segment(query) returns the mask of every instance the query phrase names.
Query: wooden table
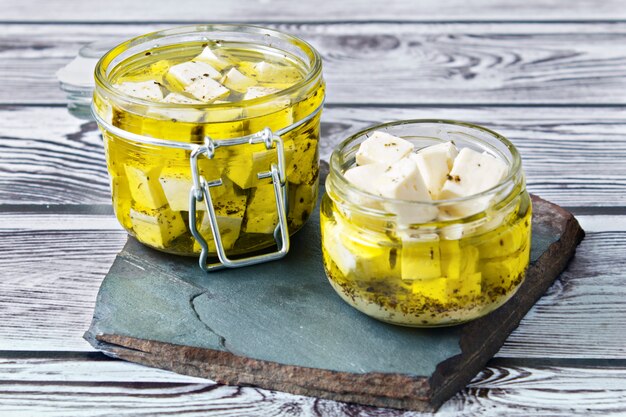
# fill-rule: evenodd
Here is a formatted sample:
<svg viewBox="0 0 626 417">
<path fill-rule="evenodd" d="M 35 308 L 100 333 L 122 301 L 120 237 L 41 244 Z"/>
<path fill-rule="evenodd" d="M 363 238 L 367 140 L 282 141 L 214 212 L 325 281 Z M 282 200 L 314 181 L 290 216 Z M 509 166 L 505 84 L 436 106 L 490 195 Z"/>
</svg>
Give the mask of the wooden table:
<svg viewBox="0 0 626 417">
<path fill-rule="evenodd" d="M 530 191 L 574 211 L 588 234 L 569 268 L 530 312 L 487 368 L 462 392 L 444 405 L 438 415 L 617 415 L 626 413 L 626 5 L 625 1 L 473 0 L 369 2 L 365 1 L 152 1 L 148 3 L 117 0 L 90 2 L 22 0 L 0 2 L 0 415 L 125 415 L 129 414 L 226 415 L 401 415 L 399 411 L 386 411 L 249 388 L 223 387 L 214 383 L 110 359 L 96 352 L 81 337 L 89 324 L 99 284 L 127 237 L 112 215 L 101 140 L 94 123 L 72 118 L 53 74 L 74 56 L 81 44 L 116 36 L 127 37 L 188 22 L 256 22 L 296 34 L 311 42 L 322 53 L 329 94 L 323 120 L 323 157 L 327 159 L 334 144 L 356 130 L 376 122 L 408 118 L 450 118 L 482 123 L 508 136 L 522 151 Z"/>
</svg>

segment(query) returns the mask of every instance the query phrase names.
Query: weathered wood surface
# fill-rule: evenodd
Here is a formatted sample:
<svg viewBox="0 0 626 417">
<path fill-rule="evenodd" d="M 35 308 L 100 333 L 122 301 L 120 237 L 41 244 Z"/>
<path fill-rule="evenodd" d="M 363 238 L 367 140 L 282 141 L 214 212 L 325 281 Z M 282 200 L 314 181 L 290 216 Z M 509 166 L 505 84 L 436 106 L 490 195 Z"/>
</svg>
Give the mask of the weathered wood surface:
<svg viewBox="0 0 626 417">
<path fill-rule="evenodd" d="M 530 312 L 499 354 L 520 359 L 501 365 L 499 359 L 480 380 L 445 405 L 438 415 L 625 415 L 624 386 L 625 333 L 626 227 L 623 158 L 625 83 L 624 45 L 626 9 L 622 0 L 530 0 L 525 2 L 468 0 L 365 2 L 217 1 L 196 6 L 200 0 L 172 2 L 156 0 L 148 7 L 138 2 L 0 1 L 0 55 L 0 103 L 33 105 L 33 109 L 17 108 L 17 119 L 8 116 L 4 107 L 0 114 L 0 346 L 12 358 L 20 355 L 21 370 L 0 366 L 0 415 L 149 415 L 171 413 L 183 415 L 389 415 L 387 411 L 345 405 L 248 388 L 218 388 L 165 373 L 108 360 L 84 361 L 75 356 L 53 360 L 64 352 L 90 349 L 79 337 L 89 320 L 98 285 L 126 237 L 107 213 L 106 180 L 95 134 L 78 135 L 80 123 L 65 115 L 63 108 L 47 109 L 46 104 L 61 105 L 63 99 L 53 75 L 86 42 L 116 35 L 127 37 L 154 28 L 201 21 L 275 22 L 279 28 L 310 38 L 325 56 L 330 105 L 325 114 L 325 136 L 337 138 L 372 121 L 429 116 L 463 119 L 485 123 L 512 137 L 523 149 L 533 191 L 560 204 L 576 208 L 577 212 L 606 214 L 578 217 L 589 232 L 570 268 Z M 396 71 L 395 78 L 373 72 L 377 62 Z M 28 114 L 20 129 L 4 129 L 6 125 Z M 530 358 L 555 362 L 550 366 L 532 365 Z M 407 57 L 418 60 L 419 66 L 408 67 Z M 20 141 L 38 149 L 17 148 Z M 101 204 L 97 206 L 58 206 L 68 204 Z M 370 103 L 401 104 L 391 108 Z M 582 364 L 582 369 L 562 358 Z M 166 24 L 135 24 L 140 21 Z"/>
<path fill-rule="evenodd" d="M 69 212 L 65 214 L 38 212 L 32 213 L 15 211 L 0 213 L 0 263 L 2 270 L 0 287 L 0 350 L 49 351 L 88 351 L 92 349 L 81 337 L 91 319 L 96 295 L 102 279 L 127 239 L 112 216 Z M 626 290 L 626 216 L 577 216 L 587 234 L 567 270 L 522 321 L 521 325 L 509 338 L 499 353 L 499 357 L 602 358 L 626 359 L 626 322 L 614 319 L 626 313 L 623 302 Z"/>
<path fill-rule="evenodd" d="M 188 416 L 238 416 L 242 415 L 313 416 L 418 416 L 418 413 L 363 407 L 247 387 L 243 388 L 214 385 L 211 381 L 179 375 L 133 364 L 91 355 L 86 357 L 52 358 L 30 358 L 0 357 L 0 407 L 8 416 L 29 410 L 30 415 L 70 415 L 74 416 L 109 415 L 161 415 L 165 413 Z M 545 415 L 556 416 L 588 415 L 617 416 L 626 408 L 625 368 L 519 365 L 499 359 L 479 374 L 468 387 L 442 406 L 436 416 L 512 416 Z"/>
<path fill-rule="evenodd" d="M 610 108 L 510 108 L 506 107 L 484 108 L 433 107 L 429 108 L 329 106 L 323 114 L 321 152 L 322 158 L 328 159 L 333 147 L 351 133 L 378 122 L 414 118 L 444 118 L 471 121 L 488 126 L 510 138 L 518 147 L 522 155 L 530 191 L 562 206 L 626 206 L 626 107 Z M 0 107 L 0 204 L 110 204 L 109 188 L 101 141 L 95 125 L 72 117 L 63 107 Z"/>
<path fill-rule="evenodd" d="M 0 20 L 7 22 L 134 22 L 148 21 L 185 22 L 267 22 L 354 21 L 445 21 L 468 20 L 478 21 L 553 20 L 565 21 L 572 20 L 613 20 L 626 18 L 626 11 L 619 0 L 608 0 L 600 2 L 592 0 L 573 0 L 569 2 L 544 0 L 529 0 L 519 3 L 506 0 L 483 1 L 477 0 L 430 0 L 422 1 L 400 0 L 384 3 L 350 0 L 339 2 L 324 2 L 323 6 L 316 2 L 294 2 L 290 0 L 239 0 L 235 3 L 218 0 L 208 2 L 200 0 L 185 0 L 176 2 L 175 7 L 168 0 L 152 0 L 149 5 L 140 2 L 132 3 L 119 0 L 104 2 L 79 2 L 64 0 L 43 3 L 36 0 L 26 0 L 14 3 L 6 2 L 0 5 Z"/>
<path fill-rule="evenodd" d="M 378 23 L 296 24 L 280 24 L 275 27 L 305 38 L 319 50 L 324 60 L 324 74 L 328 84 L 327 103 L 411 104 L 418 105 L 447 104 L 591 104 L 626 104 L 626 48 L 617 47 L 626 43 L 626 22 L 609 23 L 510 23 L 382 24 Z M 109 38 L 125 38 L 172 25 L 22 25 L 0 24 L 0 103 L 64 103 L 64 96 L 58 87 L 55 72 L 75 56 L 82 43 Z"/>
</svg>

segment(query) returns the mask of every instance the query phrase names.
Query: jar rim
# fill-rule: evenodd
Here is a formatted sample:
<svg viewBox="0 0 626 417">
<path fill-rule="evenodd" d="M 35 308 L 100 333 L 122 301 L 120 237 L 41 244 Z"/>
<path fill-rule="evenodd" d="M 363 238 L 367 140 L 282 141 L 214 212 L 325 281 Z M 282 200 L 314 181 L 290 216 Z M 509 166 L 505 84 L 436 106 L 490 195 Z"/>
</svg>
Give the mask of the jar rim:
<svg viewBox="0 0 626 417">
<path fill-rule="evenodd" d="M 156 31 L 134 37 L 116 45 L 101 57 L 97 63 L 94 72 L 96 87 L 102 89 L 107 93 L 130 104 L 160 108 L 183 109 L 224 109 L 234 107 L 244 102 L 252 106 L 276 100 L 289 95 L 303 88 L 312 83 L 320 76 L 322 68 L 322 60 L 318 51 L 309 43 L 298 37 L 287 33 L 257 25 L 239 24 L 202 24 L 180 26 L 168 29 Z M 285 40 L 295 45 L 311 58 L 309 69 L 305 77 L 296 83 L 286 88 L 264 96 L 235 103 L 208 103 L 196 104 L 162 103 L 134 97 L 114 88 L 107 76 L 108 65 L 129 47 L 176 35 L 193 34 L 203 32 L 235 32 L 269 36 Z"/>
<path fill-rule="evenodd" d="M 522 175 L 522 168 L 521 157 L 516 147 L 504 136 L 488 128 L 472 123 L 462 121 L 445 119 L 406 119 L 373 125 L 353 134 L 336 146 L 331 155 L 330 162 L 330 174 L 327 179 L 327 186 L 332 179 L 336 179 L 340 188 L 346 189 L 355 194 L 377 202 L 396 203 L 411 206 L 422 207 L 427 206 L 436 207 L 473 201 L 488 196 L 494 195 L 500 192 Z M 343 153 L 357 140 L 375 131 L 406 125 L 425 125 L 427 124 L 436 124 L 444 126 L 460 126 L 485 133 L 505 146 L 510 153 L 512 162 L 509 166 L 509 173 L 498 184 L 482 192 L 459 198 L 428 201 L 415 201 L 383 197 L 357 187 L 346 179 L 342 171 Z M 380 210 L 359 205 L 359 209 L 366 212 L 379 213 Z"/>
</svg>

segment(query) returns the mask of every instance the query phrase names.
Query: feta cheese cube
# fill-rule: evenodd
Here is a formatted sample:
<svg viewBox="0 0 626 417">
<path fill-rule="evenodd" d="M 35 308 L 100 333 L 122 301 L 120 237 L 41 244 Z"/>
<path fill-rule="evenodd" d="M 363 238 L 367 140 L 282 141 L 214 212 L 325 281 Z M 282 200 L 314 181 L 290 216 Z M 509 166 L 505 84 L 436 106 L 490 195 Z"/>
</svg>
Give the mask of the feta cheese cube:
<svg viewBox="0 0 626 417">
<path fill-rule="evenodd" d="M 221 80 L 223 85 L 232 90 L 241 93 L 248 93 L 249 88 L 256 85 L 256 81 L 253 79 L 244 75 L 234 67 L 227 72 Z"/>
<path fill-rule="evenodd" d="M 298 69 L 294 66 L 280 65 L 266 62 L 265 60 L 251 65 L 250 73 L 251 76 L 255 77 L 258 82 L 272 84 L 292 84 L 297 82 L 302 79 L 302 75 Z"/>
<path fill-rule="evenodd" d="M 356 159 L 357 165 L 365 165 L 375 163 L 385 163 L 390 164 L 403 158 L 413 151 L 414 147 L 411 143 L 405 140 L 383 132 L 375 131 L 369 138 L 362 142 L 356 154 Z"/>
<path fill-rule="evenodd" d="M 205 103 L 209 103 L 224 98 L 230 94 L 230 91 L 217 81 L 207 77 L 196 78 L 191 84 L 186 86 L 184 90 L 188 93 Z"/>
<path fill-rule="evenodd" d="M 428 222 L 436 218 L 438 211 L 436 207 L 427 204 L 421 205 L 412 204 L 411 202 L 428 202 L 432 201 L 422 177 L 417 166 L 413 160 L 409 158 L 404 158 L 391 164 L 389 169 L 384 172 L 378 180 L 373 184 L 379 196 L 399 200 L 405 200 L 408 202 L 384 202 L 385 208 L 396 215 L 396 220 L 400 228 L 406 228 L 411 224 Z"/>
<path fill-rule="evenodd" d="M 157 209 L 168 203 L 164 195 L 158 180 L 160 167 L 155 166 L 151 167 L 147 166 L 135 166 L 126 164 L 124 168 L 131 196 L 134 202 L 139 206 L 143 208 L 153 209 Z"/>
<path fill-rule="evenodd" d="M 352 218 L 348 220 L 339 215 L 335 215 L 335 219 L 340 226 L 338 237 L 341 241 L 343 246 L 347 248 L 356 259 L 356 274 L 364 279 L 378 279 L 401 278 L 401 269 L 399 249 L 395 243 L 384 233 L 369 233 L 365 232 L 358 226 L 351 224 Z"/>
<path fill-rule="evenodd" d="M 374 186 L 382 177 L 385 172 L 391 169 L 390 165 L 383 163 L 375 163 L 366 165 L 356 166 L 349 169 L 344 173 L 344 177 L 355 186 L 365 191 L 376 193 Z"/>
<path fill-rule="evenodd" d="M 478 267 L 482 274 L 482 290 L 487 292 L 491 289 L 500 287 L 509 288 L 513 283 L 518 281 L 522 276 L 527 267 L 530 255 L 530 245 L 524 245 L 519 251 L 506 257 L 481 259 Z"/>
<path fill-rule="evenodd" d="M 419 238 L 413 239 L 403 239 L 401 253 L 401 276 L 403 280 L 428 280 L 441 277 L 441 267 L 439 243 L 439 239 L 438 234 L 422 234 Z"/>
<path fill-rule="evenodd" d="M 299 225 L 303 224 L 309 217 L 316 204 L 318 192 L 318 188 L 307 184 L 298 184 L 288 183 L 288 192 L 290 197 L 288 206 L 289 210 L 289 216 L 292 220 L 291 224 Z"/>
<path fill-rule="evenodd" d="M 441 190 L 453 165 L 454 160 L 458 154 L 458 150 L 452 142 L 446 142 L 421 149 L 416 153 L 411 153 L 409 156 L 417 165 L 427 187 L 432 199 L 438 199 Z"/>
<path fill-rule="evenodd" d="M 261 183 L 267 183 L 268 179 L 259 180 L 257 176 L 258 172 L 268 171 L 271 167 L 272 162 L 278 164 L 276 149 L 267 150 L 264 145 L 256 145 L 253 151 L 249 149 L 238 148 L 229 160 L 226 176 L 241 188 L 246 189 L 256 186 Z"/>
<path fill-rule="evenodd" d="M 262 102 L 259 104 L 247 106 L 246 110 L 250 131 L 257 132 L 267 127 L 276 130 L 284 128 L 290 125 L 294 122 L 293 111 L 290 100 L 288 97 L 279 99 L 274 98 L 268 102 Z M 280 89 L 254 86 L 249 88 L 244 96 L 243 100 L 251 100 L 263 97 L 280 91 Z"/>
<path fill-rule="evenodd" d="M 286 174 L 290 182 L 298 184 L 313 184 L 317 178 L 319 170 L 319 163 L 318 142 L 315 140 L 296 138 L 294 141 L 285 141 L 286 167 Z"/>
<path fill-rule="evenodd" d="M 479 250 L 481 259 L 490 258 L 499 258 L 508 256 L 520 250 L 526 243 L 529 230 L 529 226 L 526 226 L 522 221 L 509 227 L 499 227 L 481 236 L 480 244 L 476 246 Z M 500 224 L 503 225 L 505 220 L 503 218 Z"/>
<path fill-rule="evenodd" d="M 325 249 L 323 252 L 325 260 L 327 264 L 333 263 L 339 269 L 340 273 L 346 276 L 351 272 L 356 270 L 357 262 L 357 255 L 352 253 L 343 243 L 341 237 L 343 232 L 341 228 L 338 224 L 331 221 L 328 221 L 323 224 L 322 233 L 323 246 Z"/>
<path fill-rule="evenodd" d="M 243 100 L 250 100 L 266 96 L 281 91 L 276 88 L 262 87 L 256 86 L 252 86 L 247 88 L 244 95 Z"/>
<path fill-rule="evenodd" d="M 172 92 L 167 95 L 162 101 L 163 103 L 184 104 L 202 104 L 202 102 L 198 100 L 185 96 L 179 93 Z"/>
<path fill-rule="evenodd" d="M 486 153 L 481 154 L 469 148 L 463 148 L 455 159 L 454 164 L 440 194 L 440 199 L 452 199 L 471 196 L 487 190 L 495 186 L 507 176 L 508 168 L 504 162 Z M 442 207 L 442 215 L 452 217 L 465 217 L 485 210 L 490 202 L 489 196 L 462 203 Z"/>
<path fill-rule="evenodd" d="M 232 248 L 239 237 L 246 208 L 247 197 L 237 193 L 230 182 L 224 181 L 223 186 L 211 187 L 211 194 L 216 215 L 218 226 L 224 249 L 228 250 Z M 198 230 L 207 242 L 211 252 L 215 252 L 216 248 L 210 224 L 210 216 L 205 212 L 197 223 Z M 200 244 L 194 240 L 194 252 L 199 252 L 201 248 Z"/>
<path fill-rule="evenodd" d="M 481 154 L 469 148 L 463 148 L 459 153 L 455 160 L 449 176 L 442 189 L 442 198 L 448 199 L 464 197 L 470 196 L 487 190 L 497 185 L 508 173 L 508 168 L 504 162 L 486 153 Z"/>
<path fill-rule="evenodd" d="M 184 128 L 179 125 L 172 125 L 169 123 L 163 123 L 160 121 L 165 120 L 173 122 L 192 123 L 197 123 L 201 121 L 204 115 L 203 111 L 191 108 L 163 108 L 154 106 L 148 109 L 147 117 L 144 121 L 143 128 L 143 133 L 149 136 L 171 139 L 177 139 L 180 135 L 180 131 Z M 202 102 L 178 93 L 170 93 L 160 102 L 175 104 L 202 104 Z M 151 118 L 159 120 L 158 122 L 152 122 Z M 192 126 L 187 128 L 191 130 Z"/>
<path fill-rule="evenodd" d="M 217 79 L 221 78 L 221 73 L 211 65 L 205 62 L 197 61 L 192 60 L 175 65 L 170 68 L 167 75 L 167 80 L 176 85 L 177 84 L 182 88 L 187 87 L 195 81 L 202 78 L 206 78 Z"/>
<path fill-rule="evenodd" d="M 247 206 L 245 217 L 245 222 L 243 226 L 243 231 L 249 233 L 253 233 L 272 234 L 278 223 L 278 215 L 273 184 L 259 184 L 252 192 L 250 199 Z"/>
<path fill-rule="evenodd" d="M 110 183 L 111 187 L 113 207 L 116 217 L 122 226 L 127 229 L 132 229 L 132 225 L 129 217 L 131 208 L 131 198 L 128 183 L 125 177 L 116 175 L 111 172 Z"/>
<path fill-rule="evenodd" d="M 153 209 L 139 210 L 131 209 L 130 213 L 130 217 L 133 230 L 137 238 L 141 241 L 149 245 L 160 248 L 164 248 L 175 239 L 185 233 L 187 229 L 180 213 L 169 210 L 166 206 L 159 209 Z"/>
<path fill-rule="evenodd" d="M 376 188 L 379 195 L 388 198 L 412 201 L 432 201 L 430 197 L 422 176 L 414 161 L 408 158 L 405 158 L 393 163 L 386 169 L 375 183 Z"/>
<path fill-rule="evenodd" d="M 222 216 L 216 215 L 220 235 L 224 249 L 228 250 L 232 249 L 240 235 L 242 222 L 243 217 L 233 216 Z M 216 253 L 216 247 L 215 242 L 210 224 L 210 219 L 208 213 L 204 213 L 198 227 L 199 232 L 207 242 L 210 252 Z M 201 246 L 194 238 L 194 244 L 193 248 L 194 252 L 201 252 Z"/>
<path fill-rule="evenodd" d="M 178 211 L 189 211 L 189 194 L 193 184 L 189 170 L 190 169 L 185 170 L 181 167 L 172 168 L 164 168 L 161 173 L 159 180 L 166 198 L 168 204 L 171 210 Z M 204 204 L 196 204 L 196 210 L 205 210 Z"/>
<path fill-rule="evenodd" d="M 156 81 L 150 80 L 151 81 L 133 82 L 125 82 L 114 85 L 114 88 L 130 96 L 141 99 L 151 101 L 161 101 L 163 98 L 161 87 Z"/>
<path fill-rule="evenodd" d="M 199 55 L 195 57 L 193 61 L 200 62 L 205 62 L 209 64 L 217 70 L 221 71 L 228 67 L 232 65 L 230 61 L 224 57 L 220 56 L 213 50 L 207 46 L 203 50 Z"/>
</svg>

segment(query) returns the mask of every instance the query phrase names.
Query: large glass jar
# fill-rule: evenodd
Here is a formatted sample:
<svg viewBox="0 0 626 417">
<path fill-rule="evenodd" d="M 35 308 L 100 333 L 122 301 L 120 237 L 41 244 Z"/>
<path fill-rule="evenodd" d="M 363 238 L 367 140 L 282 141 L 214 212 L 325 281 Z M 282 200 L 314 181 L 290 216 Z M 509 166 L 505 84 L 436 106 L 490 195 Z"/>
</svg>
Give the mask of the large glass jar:
<svg viewBox="0 0 626 417">
<path fill-rule="evenodd" d="M 94 112 L 102 130 L 116 216 L 125 229 L 142 243 L 159 250 L 180 255 L 197 255 L 202 248 L 192 234 L 192 225 L 208 243 L 208 256 L 218 255 L 207 208 L 199 198 L 196 216 L 190 216 L 190 190 L 194 184 L 191 166 L 195 165 L 206 183 L 222 183 L 210 188 L 216 222 L 221 236 L 221 244 L 227 254 L 243 254 L 272 245 L 280 218 L 272 178 L 259 178 L 258 173 L 270 171 L 272 165 L 279 165 L 278 146 L 268 146 L 261 140 L 234 145 L 238 139 L 256 135 L 260 137 L 270 130 L 281 137 L 284 154 L 283 202 L 286 208 L 288 231 L 292 235 L 306 222 L 315 205 L 318 188 L 319 156 L 318 148 L 321 108 L 325 95 L 320 56 L 309 44 L 295 37 L 265 28 L 241 25 L 197 25 L 156 32 L 132 39 L 113 48 L 98 63 L 95 73 Z M 148 101 L 129 96 L 113 85 L 131 74 L 133 81 L 152 80 L 163 75 L 163 69 L 172 61 L 190 60 L 208 45 L 254 60 L 269 56 L 278 61 L 301 69 L 302 79 L 267 96 L 235 102 L 217 102 L 209 104 L 178 104 Z M 191 153 L 201 145 L 211 147 L 211 156 L 206 152 L 190 163 Z"/>
<path fill-rule="evenodd" d="M 529 262 L 531 231 L 531 202 L 527 192 L 519 154 L 509 141 L 495 132 L 475 125 L 452 121 L 412 120 L 379 125 L 358 133 L 341 143 L 332 154 L 321 211 L 322 246 L 324 263 L 328 279 L 335 290 L 349 304 L 368 315 L 386 322 L 415 327 L 444 326 L 465 322 L 487 314 L 503 304 L 515 293 L 524 279 Z M 387 199 L 357 188 L 343 177 L 346 170 L 355 165 L 355 155 L 359 145 L 374 131 L 382 131 L 411 141 L 416 149 L 451 140 L 460 148 L 466 147 L 496 156 L 509 166 L 509 175 L 496 186 L 484 192 L 469 197 L 425 203 Z M 414 224 L 402 224 L 398 214 L 407 210 L 416 213 L 421 210 L 438 213 L 432 221 Z M 461 217 L 454 215 L 459 212 L 472 213 Z M 394 208 L 393 213 L 389 210 L 390 202 Z"/>
</svg>

